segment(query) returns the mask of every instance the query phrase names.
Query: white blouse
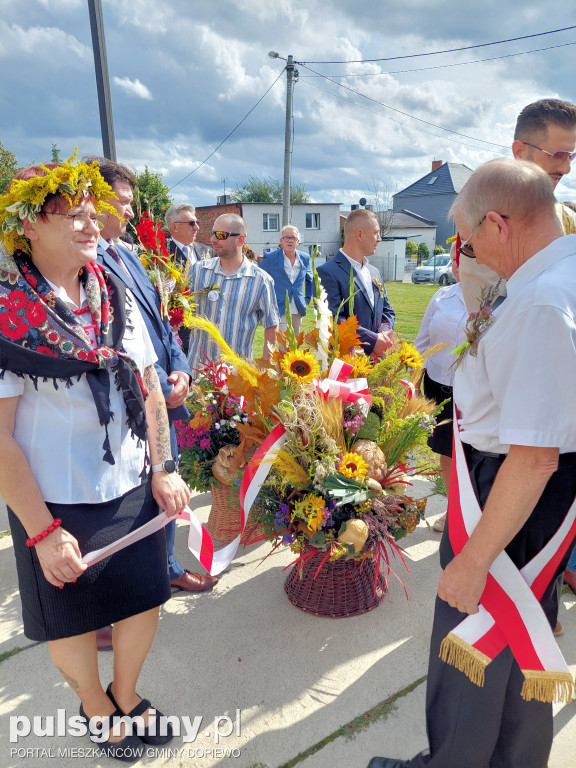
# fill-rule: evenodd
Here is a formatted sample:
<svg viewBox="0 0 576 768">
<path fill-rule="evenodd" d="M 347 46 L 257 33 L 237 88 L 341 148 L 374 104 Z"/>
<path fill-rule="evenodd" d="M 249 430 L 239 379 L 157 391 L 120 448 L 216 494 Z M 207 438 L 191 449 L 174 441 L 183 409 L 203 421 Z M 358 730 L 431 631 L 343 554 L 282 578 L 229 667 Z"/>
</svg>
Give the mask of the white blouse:
<svg viewBox="0 0 576 768">
<path fill-rule="evenodd" d="M 62 381 L 55 389 L 52 379 L 37 381 L 37 391 L 28 377 L 21 378 L 7 370 L 0 384 L 0 398 L 19 397 L 16 411 L 14 437 L 23 451 L 46 501 L 65 504 L 105 502 L 118 497 L 140 484 L 140 474 L 144 466 L 145 446 L 132 436 L 126 423 L 127 415 L 122 395 L 115 386 L 114 375 L 110 374 L 110 401 L 113 418 L 107 427 L 115 465 L 103 461 L 105 430 L 100 424 L 91 391 L 85 374 L 68 389 Z M 134 298 L 127 290 L 126 306 L 128 318 L 124 338 L 124 349 L 136 363 L 142 374 L 147 366 L 152 365 L 157 359 L 151 340 Z M 57 291 L 70 308 L 77 309 L 64 293 Z"/>
<path fill-rule="evenodd" d="M 451 351 L 465 341 L 465 327 L 468 316 L 460 284 L 457 283 L 451 286 L 442 288 L 433 296 L 428 305 L 423 318 L 420 329 L 414 343 L 419 352 L 423 353 L 428 347 L 443 343 L 448 345 L 426 359 L 425 366 L 428 374 L 431 379 L 445 386 L 453 386 L 456 356 Z"/>
</svg>

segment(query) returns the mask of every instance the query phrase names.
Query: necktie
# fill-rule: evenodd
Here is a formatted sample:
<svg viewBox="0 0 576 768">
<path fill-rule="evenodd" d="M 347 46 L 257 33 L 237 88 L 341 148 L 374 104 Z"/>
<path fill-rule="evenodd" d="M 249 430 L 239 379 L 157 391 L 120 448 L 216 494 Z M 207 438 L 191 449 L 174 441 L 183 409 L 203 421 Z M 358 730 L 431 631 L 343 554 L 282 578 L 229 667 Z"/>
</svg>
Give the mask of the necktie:
<svg viewBox="0 0 576 768">
<path fill-rule="evenodd" d="M 108 248 L 106 249 L 111 258 L 116 262 L 127 278 L 127 282 L 131 287 L 134 286 L 134 281 L 127 268 L 120 256 L 114 244 L 110 244 Z"/>
</svg>

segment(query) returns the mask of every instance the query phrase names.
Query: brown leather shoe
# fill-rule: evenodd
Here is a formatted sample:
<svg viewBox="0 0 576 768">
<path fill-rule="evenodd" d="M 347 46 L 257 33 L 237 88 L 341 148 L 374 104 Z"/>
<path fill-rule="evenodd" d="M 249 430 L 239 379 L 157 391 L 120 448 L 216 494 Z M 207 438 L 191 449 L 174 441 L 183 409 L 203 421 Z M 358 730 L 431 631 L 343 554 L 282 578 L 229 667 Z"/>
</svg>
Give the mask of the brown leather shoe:
<svg viewBox="0 0 576 768">
<path fill-rule="evenodd" d="M 212 589 L 218 582 L 218 578 L 207 574 L 198 574 L 185 570 L 180 576 L 170 582 L 171 587 L 185 591 L 200 592 Z"/>
<path fill-rule="evenodd" d="M 96 631 L 96 635 L 97 651 L 105 651 L 112 650 L 112 626 L 108 625 Z"/>
<path fill-rule="evenodd" d="M 563 575 L 563 582 L 569 586 L 572 591 L 576 594 L 576 572 L 568 570 L 566 570 Z"/>
</svg>

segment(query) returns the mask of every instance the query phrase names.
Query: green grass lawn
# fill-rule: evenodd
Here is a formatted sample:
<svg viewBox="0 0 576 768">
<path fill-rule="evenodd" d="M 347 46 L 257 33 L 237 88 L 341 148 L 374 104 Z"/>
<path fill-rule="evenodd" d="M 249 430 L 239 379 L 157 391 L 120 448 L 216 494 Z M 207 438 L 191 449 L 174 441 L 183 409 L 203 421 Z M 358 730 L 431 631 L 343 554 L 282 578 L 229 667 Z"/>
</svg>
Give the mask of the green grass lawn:
<svg viewBox="0 0 576 768">
<path fill-rule="evenodd" d="M 390 302 L 396 313 L 396 329 L 404 341 L 413 342 L 417 334 L 426 308 L 431 298 L 440 288 L 436 285 L 423 284 L 419 285 L 395 282 L 387 282 L 386 289 Z M 261 355 L 263 347 L 263 328 L 259 327 L 256 332 L 254 349 L 256 358 Z M 306 317 L 303 322 L 303 330 L 308 331 L 313 326 L 313 308 L 309 305 Z"/>
</svg>

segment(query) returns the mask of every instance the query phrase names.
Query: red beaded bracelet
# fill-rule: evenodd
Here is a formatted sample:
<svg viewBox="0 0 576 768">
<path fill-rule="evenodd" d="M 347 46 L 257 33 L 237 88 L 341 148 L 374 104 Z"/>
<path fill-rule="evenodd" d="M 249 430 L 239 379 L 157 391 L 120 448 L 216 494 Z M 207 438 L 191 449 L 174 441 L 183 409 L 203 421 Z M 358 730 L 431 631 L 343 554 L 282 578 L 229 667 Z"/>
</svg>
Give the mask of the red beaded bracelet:
<svg viewBox="0 0 576 768">
<path fill-rule="evenodd" d="M 45 538 L 57 528 L 61 525 L 62 521 L 60 518 L 55 518 L 51 524 L 37 536 L 26 539 L 26 547 L 32 547 L 34 546 Z"/>
</svg>

